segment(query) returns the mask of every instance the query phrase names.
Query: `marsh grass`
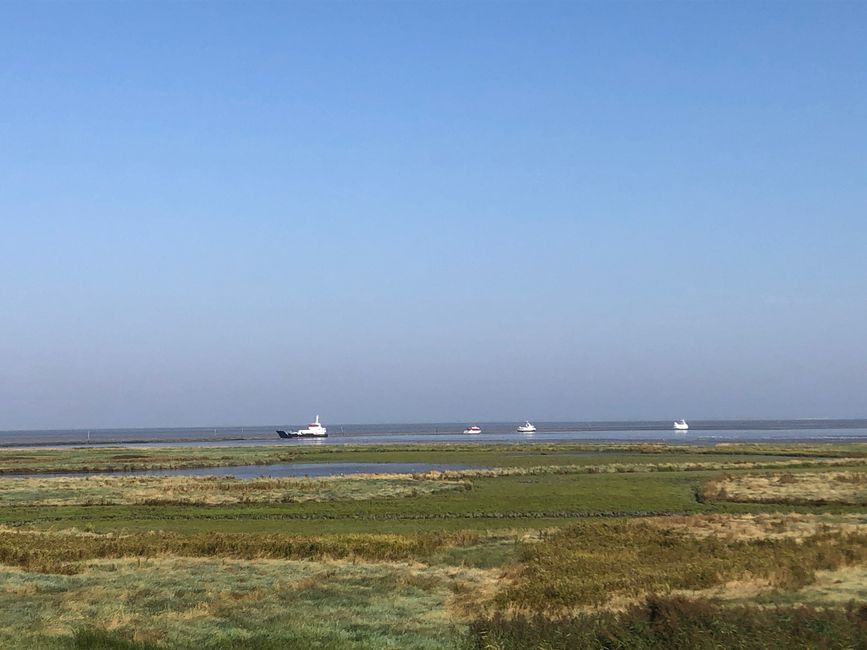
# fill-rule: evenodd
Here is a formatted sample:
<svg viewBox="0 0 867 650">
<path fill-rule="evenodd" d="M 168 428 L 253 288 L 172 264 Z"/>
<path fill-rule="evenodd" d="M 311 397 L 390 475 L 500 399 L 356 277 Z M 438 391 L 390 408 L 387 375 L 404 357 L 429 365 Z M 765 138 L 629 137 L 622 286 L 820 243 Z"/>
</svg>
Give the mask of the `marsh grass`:
<svg viewBox="0 0 867 650">
<path fill-rule="evenodd" d="M 867 472 L 835 472 L 820 472 L 778 473 L 755 475 L 720 476 L 705 480 L 700 487 L 700 496 L 707 501 L 720 501 L 814 505 L 838 504 L 847 505 L 867 505 Z"/>
<path fill-rule="evenodd" d="M 442 462 L 504 466 L 530 466 L 560 463 L 572 464 L 598 460 L 618 462 L 618 456 L 626 462 L 636 462 L 638 457 L 654 457 L 669 463 L 691 458 L 706 458 L 715 461 L 733 457 L 751 457 L 757 460 L 776 457 L 821 458 L 867 458 L 867 445 L 751 444 L 722 444 L 711 446 L 628 443 L 516 444 L 469 445 L 465 444 L 332 446 L 319 448 L 277 444 L 269 446 L 199 447 L 152 447 L 46 448 L 0 449 L 0 474 L 15 473 L 125 471 L 156 469 L 173 469 L 297 462 Z"/>
<path fill-rule="evenodd" d="M 206 507 L 194 505 L 26 506 L 0 507 L 0 523 L 19 528 L 33 526 L 55 529 L 77 527 L 102 532 L 169 530 L 193 534 L 206 532 L 293 533 L 298 535 L 351 534 L 362 532 L 404 532 L 527 527 L 542 528 L 577 517 L 629 512 L 686 512 L 706 507 L 694 500 L 694 487 L 698 474 L 687 472 L 646 472 L 631 474 L 603 473 L 522 475 L 472 479 L 472 490 L 452 490 L 415 497 L 373 499 L 358 501 L 340 501 L 217 505 Z"/>
<path fill-rule="evenodd" d="M 212 533 L 187 535 L 154 531 L 146 534 L 128 535 L 98 535 L 74 532 L 47 532 L 3 529 L 0 533 L 0 563 L 34 572 L 72 575 L 82 570 L 82 562 L 91 560 L 132 558 L 145 559 L 167 556 L 244 559 L 302 559 L 346 558 L 355 560 L 388 561 L 422 559 L 455 546 L 467 546 L 484 542 L 485 536 L 479 532 L 464 531 L 449 533 L 422 533 L 411 535 L 360 534 L 333 536 L 302 536 L 283 534 Z"/>
<path fill-rule="evenodd" d="M 149 560 L 91 561 L 75 576 L 37 575 L 13 570 L 1 573 L 0 607 L 5 612 L 0 641 L 6 647 L 93 647 L 142 649 L 155 647 L 202 648 L 406 648 L 431 649 L 451 646 L 454 625 L 469 620 L 463 609 L 452 606 L 457 592 L 470 592 L 472 601 L 482 601 L 496 579 L 490 572 L 460 567 L 431 567 L 413 562 L 391 563 L 262 560 L 252 561 L 203 559 L 157 558 Z"/>
<path fill-rule="evenodd" d="M 648 593 L 703 589 L 744 577 L 759 578 L 780 589 L 797 589 L 813 582 L 817 570 L 828 570 L 867 562 L 867 533 L 829 530 L 797 538 L 783 537 L 732 541 L 715 536 L 697 537 L 675 528 L 666 528 L 637 520 L 601 521 L 590 520 L 566 528 L 548 536 L 543 541 L 523 544 L 512 579 L 498 596 L 498 604 L 504 608 L 552 613 L 588 606 L 603 606 L 615 599 L 636 598 Z"/>
<path fill-rule="evenodd" d="M 262 478 L 241 480 L 230 477 L 198 477 L 118 476 L 0 478 L 0 506 L 176 505 L 218 505 L 354 501 L 413 496 L 472 489 L 472 479 L 554 475 L 657 473 L 794 468 L 867 464 L 867 459 L 851 458 L 832 459 L 718 462 L 567 464 L 428 472 L 407 474 L 337 476 L 318 478 Z M 850 492 L 856 489 L 867 492 L 864 483 L 848 488 Z M 706 483 L 701 495 L 709 494 L 712 490 Z M 727 488 L 718 488 L 714 495 L 720 494 Z"/>
<path fill-rule="evenodd" d="M 352 477 L 294 478 L 264 478 L 241 480 L 229 477 L 189 477 L 109 476 L 0 479 L 0 504 L 10 506 L 174 505 L 213 505 L 350 501 L 416 496 L 472 488 L 467 480 L 438 480 L 417 478 L 407 475 L 353 476 Z"/>
<path fill-rule="evenodd" d="M 297 448 L 274 447 L 160 447 L 146 448 L 124 447 L 98 448 L 4 449 L 0 449 L 0 474 L 14 474 L 48 472 L 76 472 L 123 471 L 212 467 L 232 465 L 258 465 L 296 461 L 299 455 Z"/>
<path fill-rule="evenodd" d="M 821 532 L 834 531 L 844 533 L 867 533 L 867 515 L 859 514 L 766 513 L 751 513 L 747 514 L 702 514 L 643 519 L 648 525 L 663 529 L 681 532 L 692 537 L 703 538 L 711 536 L 727 541 L 736 541 L 785 538 L 804 539 Z"/>
<path fill-rule="evenodd" d="M 1 467 L 90 466 L 139 468 L 150 463 L 235 464 L 286 462 L 285 453 L 296 461 L 385 460 L 486 463 L 491 469 L 413 475 L 246 481 L 218 478 L 119 477 L 1 480 L 0 575 L 0 646 L 38 648 L 114 648 L 148 650 L 159 647 L 359 649 L 450 648 L 457 640 L 472 648 L 691 647 L 782 647 L 799 639 L 818 647 L 862 647 L 864 611 L 839 606 L 847 593 L 859 599 L 867 557 L 867 521 L 860 505 L 827 506 L 732 503 L 701 499 L 701 483 L 712 472 L 738 476 L 777 475 L 787 490 L 827 471 L 823 481 L 847 490 L 860 485 L 867 446 L 742 446 L 685 449 L 662 445 L 455 446 L 451 448 L 276 449 L 46 450 L 0 453 Z M 622 512 L 678 514 L 662 517 L 623 518 Z M 828 611 L 799 607 L 799 603 L 832 607 Z M 758 602 L 767 608 L 737 607 Z"/>
<path fill-rule="evenodd" d="M 394 533 L 523 527 L 537 529 L 568 523 L 579 517 L 643 515 L 702 512 L 755 512 L 781 509 L 775 505 L 719 502 L 703 503 L 696 499 L 697 488 L 708 472 L 686 471 L 631 472 L 627 473 L 610 472 L 535 474 L 519 474 L 491 477 L 443 479 L 471 482 L 473 487 L 398 498 L 375 498 L 359 500 L 306 501 L 290 503 L 243 503 L 202 507 L 195 505 L 128 505 L 76 506 L 0 506 L 0 523 L 13 527 L 67 528 L 78 527 L 100 532 L 144 532 L 160 530 L 194 534 L 207 532 L 292 533 L 299 535 L 350 534 L 361 532 Z M 853 512 L 858 506 L 831 505 L 821 508 L 825 511 Z M 792 511 L 814 511 L 812 506 L 785 505 L 784 509 Z"/>
<path fill-rule="evenodd" d="M 724 593 L 720 595 L 724 598 L 739 600 L 742 604 L 753 603 L 762 605 L 801 604 L 818 607 L 841 606 L 851 602 L 867 603 L 867 567 L 847 567 L 831 571 L 818 571 L 814 581 L 800 590 L 794 591 L 763 589 L 747 598 L 739 598 L 736 592 Z"/>
<path fill-rule="evenodd" d="M 434 471 L 414 474 L 415 478 L 435 480 L 454 480 L 478 478 L 491 478 L 511 476 L 533 476 L 551 474 L 601 474 L 686 472 L 790 468 L 794 469 L 805 468 L 867 465 L 867 458 L 853 457 L 842 457 L 826 459 L 796 459 L 755 461 L 745 460 L 726 462 L 663 462 L 623 463 L 611 462 L 603 464 L 567 464 L 507 467 L 499 467 L 488 469 L 477 469 Z"/>
<path fill-rule="evenodd" d="M 760 608 L 746 606 L 724 607 L 708 601 L 676 597 L 652 596 L 622 612 L 601 611 L 568 617 L 547 617 L 539 614 L 529 615 L 483 617 L 471 624 L 464 643 L 465 650 L 571 650 L 603 648 L 630 650 L 701 650 L 775 648 L 825 649 L 838 648 L 864 648 L 867 637 L 867 607 L 859 604 L 837 609 L 817 609 L 805 606 Z"/>
<path fill-rule="evenodd" d="M 797 589 L 783 589 L 775 587 L 766 579 L 748 577 L 740 580 L 735 580 L 706 589 L 694 590 L 673 590 L 667 595 L 675 595 L 687 598 L 709 600 L 721 604 L 752 605 L 805 605 L 813 607 L 840 607 L 852 602 L 867 603 L 867 566 L 846 566 L 833 570 L 815 570 L 812 582 Z M 625 606 L 633 603 L 624 601 Z"/>
</svg>

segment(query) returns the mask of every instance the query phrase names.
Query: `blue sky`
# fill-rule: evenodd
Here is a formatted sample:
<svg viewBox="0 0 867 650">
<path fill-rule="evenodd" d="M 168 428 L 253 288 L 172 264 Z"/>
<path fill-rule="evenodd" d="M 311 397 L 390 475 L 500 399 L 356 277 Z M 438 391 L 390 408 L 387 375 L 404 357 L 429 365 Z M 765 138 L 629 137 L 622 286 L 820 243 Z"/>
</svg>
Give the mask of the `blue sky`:
<svg viewBox="0 0 867 650">
<path fill-rule="evenodd" d="M 1 3 L 0 23 L 0 428 L 207 425 L 304 421 L 318 411 L 327 422 L 714 417 L 867 417 L 867 5 L 857 3 L 599 3 Z"/>
</svg>

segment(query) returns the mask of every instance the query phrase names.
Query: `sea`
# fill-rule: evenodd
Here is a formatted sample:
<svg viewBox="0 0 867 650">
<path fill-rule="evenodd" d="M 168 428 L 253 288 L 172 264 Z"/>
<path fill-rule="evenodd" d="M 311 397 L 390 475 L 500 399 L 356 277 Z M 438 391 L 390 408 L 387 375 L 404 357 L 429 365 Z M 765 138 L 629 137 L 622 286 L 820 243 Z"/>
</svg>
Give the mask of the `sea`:
<svg viewBox="0 0 867 650">
<path fill-rule="evenodd" d="M 201 445 L 210 446 L 271 445 L 332 445 L 472 443 L 513 443 L 642 442 L 713 444 L 724 442 L 867 442 L 867 419 L 711 420 L 690 420 L 688 432 L 675 431 L 671 420 L 534 422 L 537 432 L 530 434 L 518 433 L 515 428 L 523 422 L 473 422 L 346 424 L 323 423 L 328 429 L 328 437 L 323 439 L 306 438 L 285 440 L 277 436 L 276 429 L 292 430 L 304 427 L 306 423 L 244 426 L 90 429 L 24 430 L 0 431 L 0 447 L 39 447 L 124 445 L 151 446 Z M 469 424 L 480 426 L 481 434 L 462 434 Z"/>
</svg>

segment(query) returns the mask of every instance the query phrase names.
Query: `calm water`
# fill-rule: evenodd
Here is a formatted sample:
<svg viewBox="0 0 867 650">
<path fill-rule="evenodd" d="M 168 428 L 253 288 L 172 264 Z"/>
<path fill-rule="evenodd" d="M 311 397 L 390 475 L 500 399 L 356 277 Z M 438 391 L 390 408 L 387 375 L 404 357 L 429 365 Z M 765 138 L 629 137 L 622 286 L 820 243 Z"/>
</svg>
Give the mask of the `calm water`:
<svg viewBox="0 0 867 650">
<path fill-rule="evenodd" d="M 34 431 L 0 431 L 0 446 L 84 445 L 89 444 L 132 444 L 154 446 L 185 444 L 214 445 L 321 445 L 359 444 L 531 442 L 632 441 L 686 442 L 700 444 L 729 441 L 867 441 L 867 420 L 829 420 L 689 420 L 690 430 L 685 433 L 672 431 L 672 421 L 534 422 L 538 430 L 536 434 L 518 434 L 515 429 L 519 422 L 486 422 L 360 425 L 323 423 L 328 427 L 329 437 L 323 440 L 310 439 L 284 440 L 277 437 L 275 429 L 298 429 L 306 423 L 287 423 L 263 426 L 192 428 L 109 429 Z M 477 424 L 484 431 L 478 435 L 465 435 L 460 432 L 469 424 Z"/>
</svg>

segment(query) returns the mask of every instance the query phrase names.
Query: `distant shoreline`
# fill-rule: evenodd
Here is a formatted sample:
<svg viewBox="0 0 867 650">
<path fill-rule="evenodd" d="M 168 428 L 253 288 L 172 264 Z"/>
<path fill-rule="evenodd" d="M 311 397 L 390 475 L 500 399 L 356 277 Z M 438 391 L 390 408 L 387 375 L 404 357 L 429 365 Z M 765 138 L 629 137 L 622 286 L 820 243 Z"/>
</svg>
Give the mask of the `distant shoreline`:
<svg viewBox="0 0 867 650">
<path fill-rule="evenodd" d="M 528 443 L 609 442 L 707 444 L 727 442 L 841 442 L 867 441 L 867 419 L 779 420 L 689 420 L 690 430 L 683 432 L 673 430 L 673 421 L 634 421 L 536 422 L 536 433 L 518 434 L 515 422 L 476 422 L 483 432 L 475 436 L 461 434 L 467 423 L 437 423 L 361 425 L 330 425 L 328 439 L 281 440 L 276 433 L 277 426 L 197 428 L 184 428 L 0 431 L 0 448 L 20 448 L 132 446 L 176 446 L 305 445 L 452 443 Z"/>
</svg>

